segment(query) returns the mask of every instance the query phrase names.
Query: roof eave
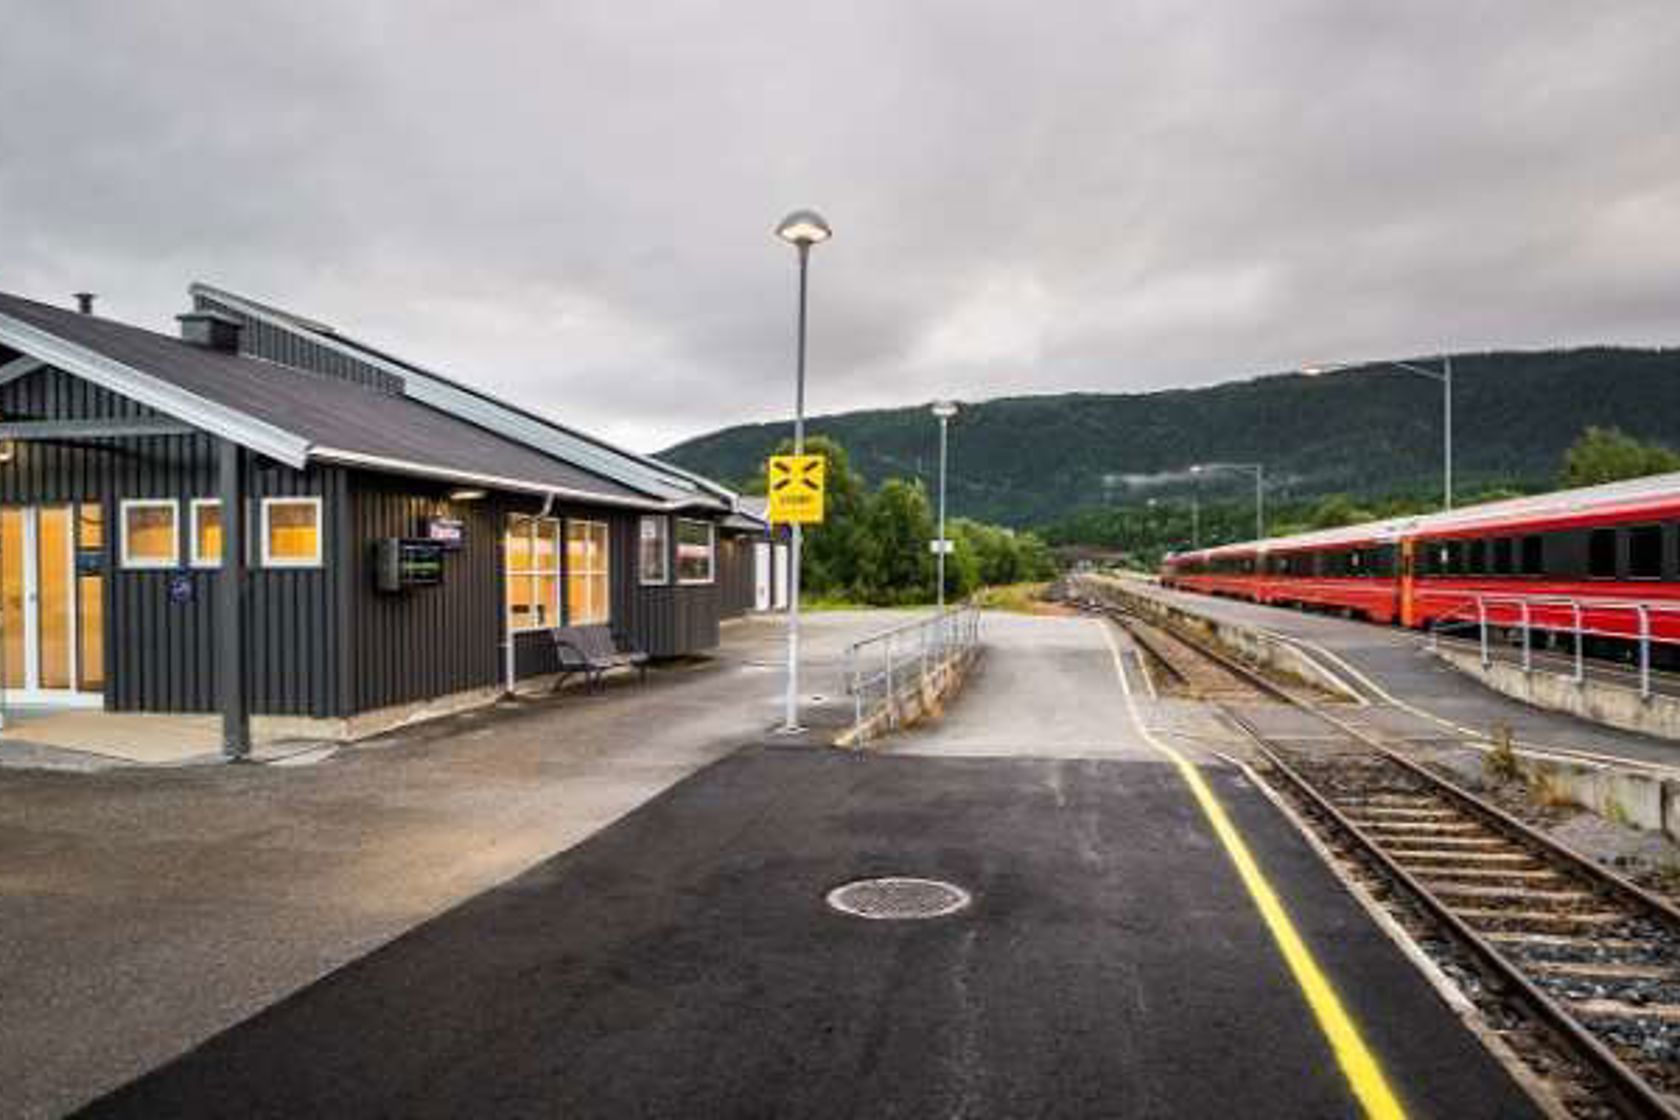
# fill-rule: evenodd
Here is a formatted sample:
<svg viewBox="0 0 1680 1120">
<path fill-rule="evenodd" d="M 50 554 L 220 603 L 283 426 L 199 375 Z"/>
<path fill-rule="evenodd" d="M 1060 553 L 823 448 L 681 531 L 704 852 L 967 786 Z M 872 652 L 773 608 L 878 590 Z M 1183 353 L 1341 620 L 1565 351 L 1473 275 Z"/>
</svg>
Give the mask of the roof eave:
<svg viewBox="0 0 1680 1120">
<path fill-rule="evenodd" d="M 0 342 L 59 369 L 216 436 L 225 438 L 294 468 L 301 468 L 308 459 L 309 443 L 305 438 L 223 404 L 193 394 L 171 383 L 0 312 Z"/>
</svg>

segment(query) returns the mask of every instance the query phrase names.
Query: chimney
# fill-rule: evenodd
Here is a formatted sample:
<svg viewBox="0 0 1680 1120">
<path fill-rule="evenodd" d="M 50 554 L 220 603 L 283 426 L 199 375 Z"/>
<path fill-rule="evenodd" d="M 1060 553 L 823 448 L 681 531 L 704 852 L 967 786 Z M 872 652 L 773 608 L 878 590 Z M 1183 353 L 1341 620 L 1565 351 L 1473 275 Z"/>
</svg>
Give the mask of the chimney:
<svg viewBox="0 0 1680 1120">
<path fill-rule="evenodd" d="M 234 316 L 223 312 L 210 310 L 200 310 L 180 314 L 176 316 L 180 326 L 182 340 L 190 345 L 229 354 L 238 354 L 243 322 Z"/>
<path fill-rule="evenodd" d="M 74 294 L 79 314 L 92 315 L 95 293 L 87 292 L 78 292 Z"/>
</svg>

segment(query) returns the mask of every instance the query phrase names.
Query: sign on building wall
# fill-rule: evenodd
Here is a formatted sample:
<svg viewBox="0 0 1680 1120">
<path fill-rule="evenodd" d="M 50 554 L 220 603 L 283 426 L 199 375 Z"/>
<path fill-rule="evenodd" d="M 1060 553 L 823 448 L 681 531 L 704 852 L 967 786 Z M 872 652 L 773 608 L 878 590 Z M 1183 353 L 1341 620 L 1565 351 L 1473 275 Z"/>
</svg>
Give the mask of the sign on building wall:
<svg viewBox="0 0 1680 1120">
<path fill-rule="evenodd" d="M 769 519 L 774 523 L 821 523 L 824 515 L 825 458 L 820 455 L 780 455 L 769 458 L 768 475 Z"/>
<path fill-rule="evenodd" d="M 425 537 L 437 543 L 446 551 L 459 551 L 465 547 L 465 529 L 463 521 L 454 518 L 432 517 L 425 521 Z"/>
</svg>

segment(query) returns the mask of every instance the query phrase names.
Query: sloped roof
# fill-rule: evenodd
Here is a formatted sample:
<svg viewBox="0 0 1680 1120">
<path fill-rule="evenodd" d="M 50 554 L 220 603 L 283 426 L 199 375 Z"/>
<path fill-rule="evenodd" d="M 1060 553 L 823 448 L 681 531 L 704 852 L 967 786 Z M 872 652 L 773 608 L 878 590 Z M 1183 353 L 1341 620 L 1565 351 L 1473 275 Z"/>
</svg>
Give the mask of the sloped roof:
<svg viewBox="0 0 1680 1120">
<path fill-rule="evenodd" d="M 666 502 L 734 509 L 737 495 L 717 483 L 657 459 L 623 449 L 494 396 L 352 336 L 331 325 L 200 281 L 191 285 L 190 292 L 200 306 L 232 311 L 352 356 L 397 378 L 406 396 L 548 454 L 555 455 Z"/>
<path fill-rule="evenodd" d="M 0 343 L 183 421 L 297 468 L 311 461 L 355 464 L 393 472 L 643 508 L 670 508 L 683 503 L 648 493 L 410 398 L 285 365 L 189 345 L 178 338 L 0 293 Z"/>
</svg>

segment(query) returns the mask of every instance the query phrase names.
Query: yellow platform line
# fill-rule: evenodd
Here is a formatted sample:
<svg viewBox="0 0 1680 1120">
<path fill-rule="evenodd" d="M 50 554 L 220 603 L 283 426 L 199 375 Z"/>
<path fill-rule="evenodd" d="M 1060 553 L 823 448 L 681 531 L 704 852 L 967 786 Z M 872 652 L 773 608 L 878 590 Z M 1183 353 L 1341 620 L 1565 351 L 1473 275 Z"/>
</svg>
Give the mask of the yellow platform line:
<svg viewBox="0 0 1680 1120">
<path fill-rule="evenodd" d="M 1182 753 L 1157 739 L 1145 724 L 1137 708 L 1118 647 L 1108 623 L 1098 621 L 1109 647 L 1131 720 L 1144 740 L 1174 764 L 1223 846 L 1278 947 L 1366 1116 L 1385 1120 L 1399 1120 L 1406 1115 L 1379 1065 L 1329 980 L 1300 935 L 1278 895 L 1200 771 Z"/>
</svg>

